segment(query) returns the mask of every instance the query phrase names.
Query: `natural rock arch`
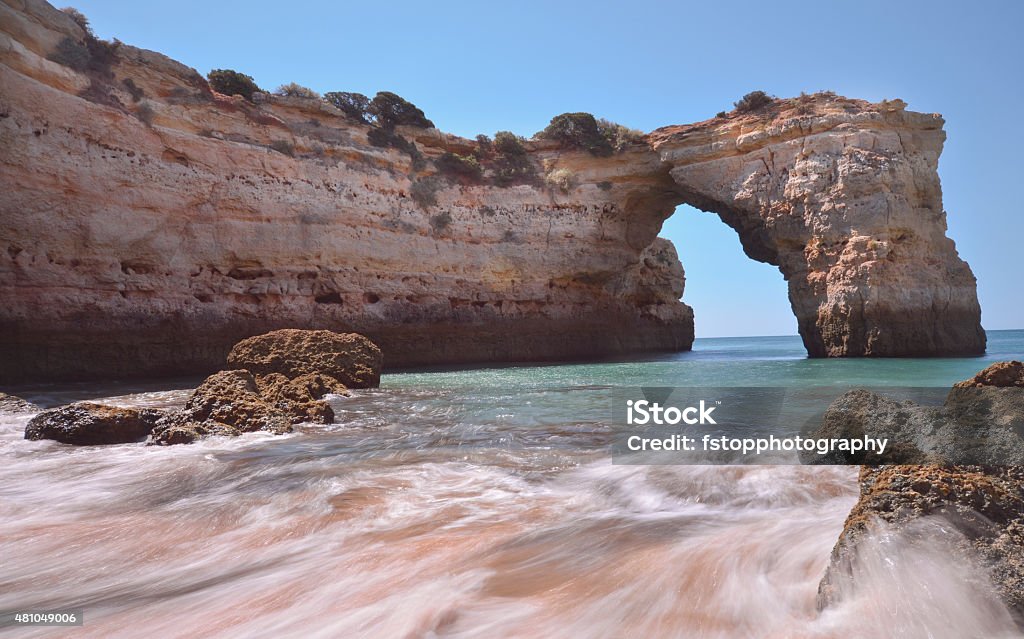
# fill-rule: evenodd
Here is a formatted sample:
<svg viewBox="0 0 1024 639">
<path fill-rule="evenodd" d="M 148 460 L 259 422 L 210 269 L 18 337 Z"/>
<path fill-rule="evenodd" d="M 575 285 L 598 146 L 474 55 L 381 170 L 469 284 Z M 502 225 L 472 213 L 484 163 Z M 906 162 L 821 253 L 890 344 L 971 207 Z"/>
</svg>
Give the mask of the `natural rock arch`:
<svg viewBox="0 0 1024 639">
<path fill-rule="evenodd" d="M 714 213 L 736 231 L 748 257 L 777 266 L 788 283 L 790 300 L 806 350 L 811 357 L 977 355 L 986 350 L 974 277 L 948 237 L 936 164 L 945 138 L 940 115 L 907 112 L 899 101 L 877 105 L 827 96 L 778 101 L 761 112 L 723 122 L 661 128 L 649 136 L 651 143 L 669 169 L 680 202 Z"/>
</svg>

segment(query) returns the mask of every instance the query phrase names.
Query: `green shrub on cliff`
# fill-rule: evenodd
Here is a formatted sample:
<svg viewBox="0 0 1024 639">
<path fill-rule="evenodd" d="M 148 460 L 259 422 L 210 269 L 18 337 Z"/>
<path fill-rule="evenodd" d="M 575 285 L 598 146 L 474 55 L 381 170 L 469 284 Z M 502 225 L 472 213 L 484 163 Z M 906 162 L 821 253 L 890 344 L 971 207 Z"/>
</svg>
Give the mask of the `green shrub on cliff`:
<svg viewBox="0 0 1024 639">
<path fill-rule="evenodd" d="M 741 113 L 754 111 L 762 108 L 772 103 L 774 99 L 763 91 L 757 90 L 746 94 L 738 101 L 734 103 L 735 110 Z"/>
<path fill-rule="evenodd" d="M 557 168 L 547 173 L 545 177 L 545 182 L 551 187 L 557 188 L 562 191 L 567 193 L 576 185 L 576 176 L 572 171 L 566 168 Z"/>
<path fill-rule="evenodd" d="M 434 161 L 435 165 L 441 173 L 451 177 L 457 177 L 472 181 L 478 181 L 482 176 L 482 168 L 477 158 L 472 156 L 461 155 L 449 152 L 446 152 Z"/>
<path fill-rule="evenodd" d="M 286 140 L 274 140 L 268 147 L 277 152 L 290 157 L 294 157 L 295 153 L 293 144 Z"/>
<path fill-rule="evenodd" d="M 598 128 L 602 136 L 610 145 L 615 152 L 620 152 L 632 144 L 638 143 L 643 141 L 645 135 L 642 131 L 630 128 L 620 124 L 602 118 L 597 120 Z"/>
<path fill-rule="evenodd" d="M 56 48 L 48 57 L 49 60 L 80 72 L 84 72 L 88 70 L 91 59 L 90 53 L 84 44 L 70 37 L 66 37 L 59 42 Z"/>
<path fill-rule="evenodd" d="M 324 94 L 323 99 L 337 108 L 351 118 L 359 122 L 365 123 L 369 121 L 369 110 L 370 100 L 367 96 L 360 93 L 352 92 L 329 92 Z"/>
<path fill-rule="evenodd" d="M 592 114 L 582 112 L 560 114 L 552 118 L 548 126 L 534 137 L 557 141 L 564 147 L 583 149 L 596 156 L 607 156 L 613 154 L 613 148 L 606 138 L 602 135 L 597 121 Z"/>
<path fill-rule="evenodd" d="M 475 137 L 477 144 L 474 154 L 479 159 L 484 159 L 491 158 L 494 152 L 493 143 L 490 137 L 484 134 L 480 134 Z"/>
<path fill-rule="evenodd" d="M 251 102 L 254 94 L 262 91 L 251 76 L 229 69 L 215 69 L 208 72 L 207 79 L 210 86 L 214 91 L 228 96 L 239 95 Z"/>
<path fill-rule="evenodd" d="M 427 177 L 413 182 L 410 187 L 410 196 L 421 208 L 427 209 L 437 204 L 436 192 L 440 189 L 441 185 L 437 178 L 431 177 Z"/>
<path fill-rule="evenodd" d="M 426 117 L 422 110 L 403 98 L 391 92 L 382 91 L 377 93 L 375 97 L 371 100 L 367 108 L 367 112 L 376 122 L 380 127 L 389 128 L 400 125 L 426 128 L 433 128 L 434 124 Z"/>
<path fill-rule="evenodd" d="M 282 85 L 275 89 L 274 94 L 283 97 L 294 97 L 308 99 L 319 99 L 320 95 L 315 91 L 307 87 L 292 82 L 287 84 Z"/>
<path fill-rule="evenodd" d="M 583 149 L 596 156 L 608 156 L 615 152 L 620 152 L 630 145 L 643 139 L 644 133 L 604 119 L 596 119 L 593 115 L 583 112 L 565 113 L 553 118 L 545 129 L 537 134 L 538 138 L 554 140 L 560 143 L 563 147 Z"/>
<path fill-rule="evenodd" d="M 494 153 L 494 180 L 500 187 L 518 183 L 531 182 L 536 181 L 536 171 L 528 155 L 523 138 L 507 131 L 499 131 L 494 136 L 492 145 Z"/>
</svg>

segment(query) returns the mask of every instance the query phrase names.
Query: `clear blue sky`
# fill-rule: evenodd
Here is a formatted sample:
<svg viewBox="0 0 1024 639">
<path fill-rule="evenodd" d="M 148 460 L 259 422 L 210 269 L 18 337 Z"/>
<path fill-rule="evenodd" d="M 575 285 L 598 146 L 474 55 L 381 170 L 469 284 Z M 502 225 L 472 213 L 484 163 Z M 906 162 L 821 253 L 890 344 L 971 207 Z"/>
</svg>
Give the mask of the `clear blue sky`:
<svg viewBox="0 0 1024 639">
<path fill-rule="evenodd" d="M 75 0 L 100 35 L 162 52 L 205 73 L 212 68 L 233 68 L 253 76 L 266 89 L 292 80 L 317 90 L 394 91 L 419 105 L 441 129 L 466 136 L 506 129 L 530 136 L 560 112 L 584 110 L 643 130 L 707 119 L 753 88 L 784 97 L 824 89 L 867 100 L 902 97 L 913 110 L 943 113 L 949 138 L 940 166 L 951 235 L 978 278 L 985 328 L 1024 328 L 1024 245 L 1024 206 L 1020 195 L 1024 130 L 1018 121 L 1024 105 L 1024 2 L 876 1 L 840 2 L 673 2 L 646 0 L 623 2 L 342 2 L 298 0 L 286 3 L 195 0 L 168 2 Z M 697 336 L 796 334 L 784 281 L 775 268 L 746 259 L 733 232 L 712 215 L 681 207 L 661 233 L 676 243 L 689 278 L 683 299 L 695 307 Z"/>
</svg>

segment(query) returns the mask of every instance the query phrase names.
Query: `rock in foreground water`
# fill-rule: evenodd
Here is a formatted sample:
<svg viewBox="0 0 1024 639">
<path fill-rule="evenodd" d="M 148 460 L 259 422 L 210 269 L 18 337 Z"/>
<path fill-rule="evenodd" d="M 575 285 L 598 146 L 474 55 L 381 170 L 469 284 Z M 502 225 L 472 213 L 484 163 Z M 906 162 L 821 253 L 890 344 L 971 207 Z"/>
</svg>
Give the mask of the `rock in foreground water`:
<svg viewBox="0 0 1024 639">
<path fill-rule="evenodd" d="M 293 424 L 305 422 L 316 423 L 331 423 L 334 419 L 333 409 L 321 398 L 330 393 L 345 393 L 345 386 L 329 376 L 312 373 L 289 379 L 278 373 L 257 377 L 247 370 L 231 370 L 219 372 L 207 378 L 193 393 L 182 410 L 167 415 L 154 430 L 151 443 L 163 445 L 189 443 L 206 436 L 215 435 L 235 436 L 247 432 L 264 431 L 278 434 L 291 432 Z"/>
<path fill-rule="evenodd" d="M 350 388 L 367 388 L 379 386 L 383 357 L 381 351 L 371 340 L 357 333 L 337 333 L 325 330 L 282 329 L 243 340 L 235 345 L 228 356 L 228 365 L 234 368 L 246 369 L 257 375 L 280 374 L 290 379 L 307 374 L 321 374 L 329 376 Z"/>
<path fill-rule="evenodd" d="M 117 444 L 144 441 L 164 414 L 160 410 L 121 408 L 86 402 L 81 402 L 46 411 L 33 418 L 26 427 L 25 438 L 30 440 L 51 439 L 67 444 L 86 445 Z"/>
<path fill-rule="evenodd" d="M 859 572 L 858 545 L 872 533 L 898 532 L 913 535 L 914 528 L 933 516 L 941 523 L 942 535 L 957 556 L 965 562 L 977 562 L 987 570 L 991 583 L 979 583 L 977 588 L 990 589 L 1000 597 L 1024 629 L 1024 466 L 1002 463 L 970 465 L 947 462 L 968 456 L 990 459 L 997 462 L 1017 447 L 1023 432 L 1021 362 L 1001 362 L 986 369 L 971 379 L 953 386 L 942 408 L 927 408 L 863 395 L 847 399 L 859 405 L 855 426 L 871 429 L 892 429 L 912 445 L 915 453 L 946 462 L 941 464 L 863 467 L 860 476 L 860 498 L 848 517 L 819 588 L 818 603 L 821 609 L 856 592 Z M 974 452 L 962 449 L 974 446 Z"/>
</svg>

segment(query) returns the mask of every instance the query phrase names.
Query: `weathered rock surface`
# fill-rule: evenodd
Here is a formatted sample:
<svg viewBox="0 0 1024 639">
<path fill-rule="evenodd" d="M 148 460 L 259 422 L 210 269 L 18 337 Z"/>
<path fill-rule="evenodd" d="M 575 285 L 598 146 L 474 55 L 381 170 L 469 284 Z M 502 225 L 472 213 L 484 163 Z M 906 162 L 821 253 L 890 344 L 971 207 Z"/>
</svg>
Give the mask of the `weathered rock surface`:
<svg viewBox="0 0 1024 639">
<path fill-rule="evenodd" d="M 119 444 L 144 441 L 164 414 L 160 410 L 121 408 L 85 402 L 81 402 L 40 413 L 27 424 L 24 437 L 29 440 L 52 439 L 66 444 L 87 445 Z"/>
<path fill-rule="evenodd" d="M 925 464 L 993 466 L 1024 465 L 1024 386 L 1009 385 L 1016 380 L 1014 362 L 1001 362 L 991 366 L 971 380 L 958 383 L 948 393 L 942 406 L 923 406 L 910 401 L 898 401 L 864 389 L 849 391 L 834 401 L 824 415 L 821 426 L 809 436 L 817 438 L 860 438 L 864 436 L 887 439 L 889 444 L 884 454 L 835 452 L 823 456 L 810 453 L 802 457 L 805 463 L 832 464 Z"/>
<path fill-rule="evenodd" d="M 1012 387 L 1024 387 L 1024 362 L 1013 360 L 993 364 L 980 372 L 970 380 L 965 380 L 954 385 L 954 388 L 960 388 L 997 387 L 1001 388 Z"/>
<path fill-rule="evenodd" d="M 37 412 L 43 409 L 19 397 L 0 392 L 0 413 L 12 414 Z"/>
<path fill-rule="evenodd" d="M 979 583 L 978 588 L 994 588 L 1024 629 L 1024 465 L 942 465 L 926 464 L 863 467 L 860 476 L 860 498 L 848 517 L 843 531 L 833 551 L 830 564 L 819 588 L 819 607 L 828 606 L 856 589 L 858 574 L 858 545 L 868 534 L 887 531 L 906 532 L 925 518 L 936 518 L 942 522 L 945 540 L 964 561 L 978 562 L 987 569 L 991 583 Z M 1019 396 L 1024 389 L 1015 385 L 1016 373 L 1007 377 L 1001 372 L 1018 369 L 1016 362 L 994 364 L 971 380 L 957 384 L 950 392 L 945 405 L 924 417 L 971 414 L 965 425 L 1013 433 L 1019 441 L 1022 431 Z M 922 417 L 913 415 L 916 406 L 875 401 L 880 410 L 877 414 L 882 421 L 891 420 L 893 415 L 902 415 L 904 425 Z M 943 449 L 941 457 L 957 458 L 954 450 Z M 860 401 L 874 401 L 865 395 Z"/>
<path fill-rule="evenodd" d="M 819 587 L 818 604 L 821 609 L 840 600 L 844 594 L 855 590 L 858 571 L 857 545 L 869 534 L 884 529 L 902 531 L 927 517 L 938 517 L 949 531 L 945 538 L 961 561 L 978 562 L 988 570 L 991 583 L 978 583 L 977 588 L 994 588 L 1024 629 L 1024 471 L 1019 467 L 988 468 L 963 466 L 943 467 L 928 465 L 862 467 L 860 478 L 861 497 L 848 517 L 843 531 L 833 551 L 831 562 Z"/>
<path fill-rule="evenodd" d="M 293 422 L 330 423 L 334 422 L 334 414 L 329 404 L 320 400 L 327 394 L 347 394 L 346 386 L 332 377 L 316 373 L 307 373 L 291 379 L 277 373 L 255 378 L 263 398 L 290 416 Z"/>
<path fill-rule="evenodd" d="M 62 39 L 83 37 L 75 23 L 40 0 L 0 1 L 0 255 L 0 380 L 190 373 L 217 368 L 232 344 L 247 336 L 285 327 L 357 331 L 388 352 L 388 365 L 579 358 L 633 352 L 689 349 L 693 336 L 693 313 L 678 300 L 684 278 L 657 232 L 677 204 L 688 203 L 716 213 L 738 232 L 748 256 L 777 265 L 789 282 L 790 296 L 808 352 L 814 356 L 974 354 L 985 349 L 973 276 L 947 237 L 936 166 L 944 137 L 941 117 L 905 111 L 899 103 L 874 104 L 824 95 L 807 100 L 779 100 L 761 111 L 660 130 L 606 158 L 539 140 L 526 146 L 538 180 L 510 186 L 448 178 L 432 162 L 446 152 L 471 153 L 475 143 L 431 129 L 398 129 L 419 155 L 372 145 L 366 127 L 321 101 L 268 96 L 257 104 L 212 93 L 194 71 L 156 53 L 120 45 L 107 84 L 46 59 Z M 544 185 L 543 174 L 558 169 L 574 176 L 565 190 Z M 412 198 L 426 186 L 434 201 Z M 136 103 L 123 80 L 142 92 Z"/>
<path fill-rule="evenodd" d="M 170 414 L 160 420 L 152 435 L 151 443 L 161 445 L 189 443 L 208 435 L 238 435 L 246 432 L 265 431 L 277 434 L 291 432 L 293 424 L 304 422 L 331 423 L 335 417 L 332 408 L 321 399 L 326 393 L 342 391 L 344 387 L 330 377 L 313 374 L 290 380 L 281 375 L 275 375 L 259 380 L 246 370 L 229 370 L 219 372 L 207 378 L 193 393 L 182 410 Z"/>
<path fill-rule="evenodd" d="M 246 369 L 257 375 L 279 374 L 288 379 L 311 374 L 318 374 L 332 378 L 335 385 L 339 382 L 348 388 L 367 388 L 379 386 L 383 357 L 380 349 L 370 339 L 355 333 L 337 333 L 326 330 L 314 330 L 282 329 L 242 340 L 232 348 L 227 359 L 229 367 Z M 325 382 L 321 379 L 318 384 Z"/>
</svg>

